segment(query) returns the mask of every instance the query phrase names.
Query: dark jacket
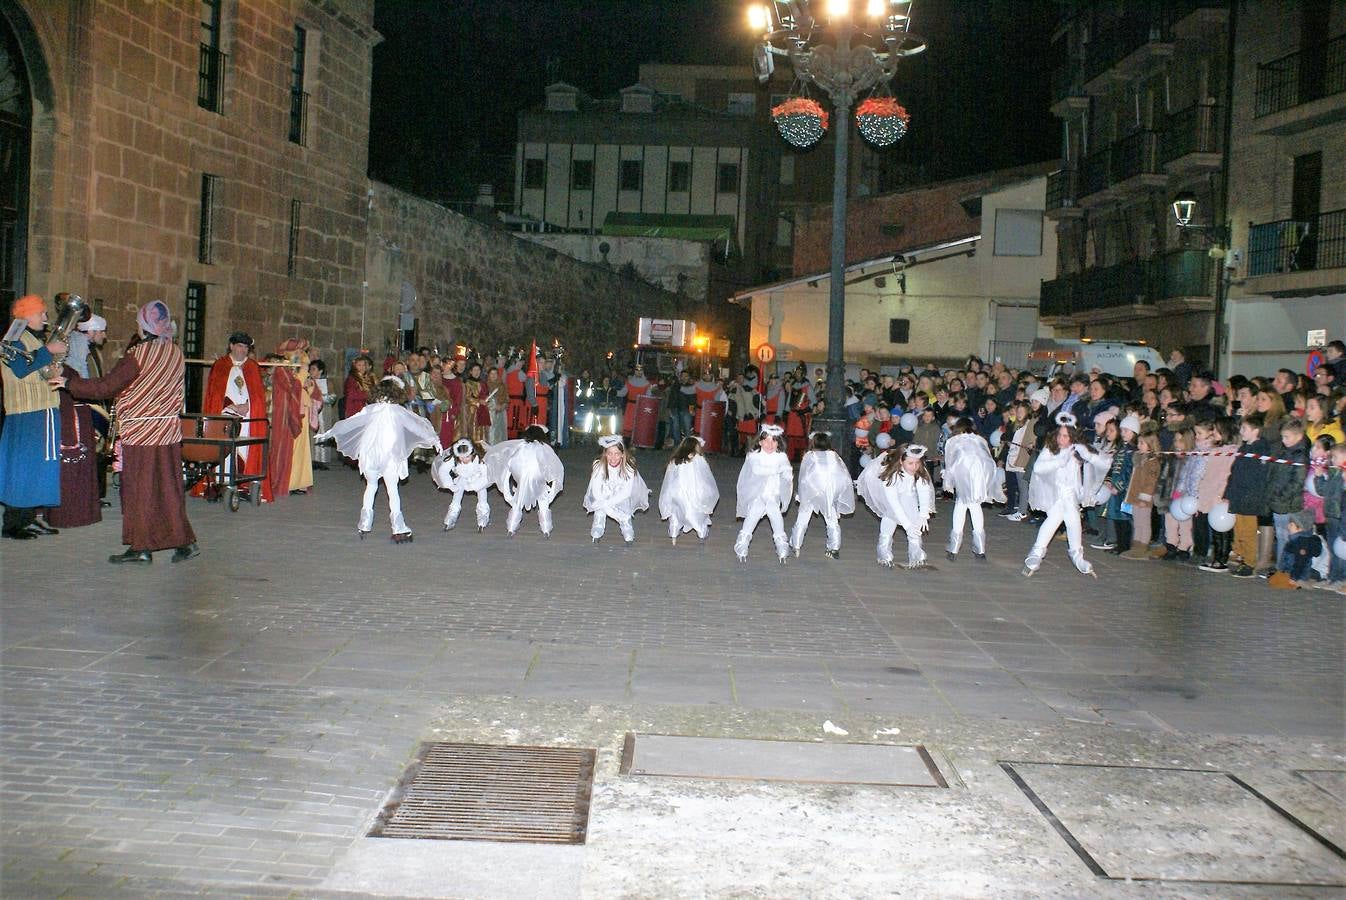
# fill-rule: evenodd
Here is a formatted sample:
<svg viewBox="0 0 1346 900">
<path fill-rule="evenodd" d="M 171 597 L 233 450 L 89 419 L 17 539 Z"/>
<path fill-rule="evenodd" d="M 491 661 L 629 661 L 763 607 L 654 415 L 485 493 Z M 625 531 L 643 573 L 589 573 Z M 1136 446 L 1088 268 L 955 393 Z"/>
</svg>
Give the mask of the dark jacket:
<svg viewBox="0 0 1346 900">
<path fill-rule="evenodd" d="M 1325 519 L 1334 520 L 1341 518 L 1343 499 L 1343 473 L 1341 469 L 1335 468 L 1329 468 L 1326 473 L 1314 477 L 1314 487 L 1316 492 L 1323 500 L 1324 505 L 1323 510 Z"/>
<path fill-rule="evenodd" d="M 1224 492 L 1224 499 L 1228 502 L 1230 512 L 1237 515 L 1260 516 L 1267 514 L 1266 490 L 1268 464 L 1257 460 L 1239 457 L 1234 460 Z M 1266 440 L 1260 438 L 1255 442 L 1241 444 L 1237 452 L 1266 455 L 1271 447 Z"/>
<path fill-rule="evenodd" d="M 1268 463 L 1267 486 L 1267 504 L 1272 514 L 1284 514 L 1297 512 L 1303 509 L 1303 495 L 1307 468 L 1283 463 Z M 1283 443 L 1275 443 L 1268 452 L 1275 457 L 1299 463 L 1307 463 L 1309 446 L 1307 439 L 1303 439 L 1293 448 L 1286 448 Z"/>
</svg>

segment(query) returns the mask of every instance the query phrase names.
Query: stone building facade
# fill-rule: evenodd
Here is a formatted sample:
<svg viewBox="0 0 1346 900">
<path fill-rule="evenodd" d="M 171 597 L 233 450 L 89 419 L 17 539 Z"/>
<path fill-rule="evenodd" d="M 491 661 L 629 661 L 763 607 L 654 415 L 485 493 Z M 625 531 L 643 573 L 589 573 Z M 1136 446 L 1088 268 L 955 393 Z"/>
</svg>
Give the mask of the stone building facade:
<svg viewBox="0 0 1346 900">
<path fill-rule="evenodd" d="M 667 306 L 670 296 L 633 289 L 628 280 L 570 260 L 547 259 L 532 247 L 367 179 L 372 54 L 377 43 L 372 0 L 115 0 L 57 3 L 40 0 L 0 0 L 0 79 L 8 88 L 0 107 L 0 263 L 0 290 L 6 295 L 68 291 L 83 294 L 110 323 L 110 353 L 116 355 L 134 330 L 134 309 L 150 299 L 163 299 L 174 310 L 188 357 L 217 357 L 234 329 L 250 331 L 263 353 L 288 337 L 306 337 L 331 362 L 346 347 L 381 348 L 395 339 L 400 285 L 386 286 L 383 238 L 405 248 L 401 265 L 425 274 L 418 292 L 424 317 L 443 314 L 455 326 L 479 327 L 490 340 L 530 323 L 539 293 L 526 277 L 571 287 L 615 320 L 636 317 L 636 297 Z M 548 312 L 538 324 L 555 325 L 572 320 Z M 420 233 L 437 233 L 442 241 L 412 240 Z M 389 207 L 399 209 L 396 227 L 387 220 Z"/>
<path fill-rule="evenodd" d="M 1298 371 L 1305 367 L 1309 332 L 1325 331 L 1327 340 L 1346 338 L 1346 4 L 1324 0 L 1282 0 L 1254 3 L 1238 0 L 1237 11 L 1233 120 L 1230 160 L 1231 199 L 1227 218 L 1232 230 L 1231 284 L 1226 328 L 1230 372 L 1267 373 L 1283 366 Z"/>
</svg>

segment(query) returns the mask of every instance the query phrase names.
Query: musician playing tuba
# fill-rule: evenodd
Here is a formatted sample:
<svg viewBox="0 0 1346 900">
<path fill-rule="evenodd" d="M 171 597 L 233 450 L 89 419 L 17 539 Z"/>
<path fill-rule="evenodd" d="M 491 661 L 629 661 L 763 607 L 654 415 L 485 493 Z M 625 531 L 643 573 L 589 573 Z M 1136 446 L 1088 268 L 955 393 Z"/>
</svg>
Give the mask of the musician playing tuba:
<svg viewBox="0 0 1346 900">
<path fill-rule="evenodd" d="M 60 429 L 59 396 L 47 383 L 43 371 L 53 357 L 67 353 L 67 345 L 58 339 L 44 343 L 39 335 L 49 319 L 44 300 L 37 295 L 26 295 L 11 304 L 11 317 L 27 321 L 18 341 L 27 355 L 15 354 L 0 365 L 5 413 L 4 429 L 0 429 L 0 503 L 4 504 L 3 535 L 7 538 L 25 540 L 56 532 L 37 516 L 37 508 L 59 505 Z"/>
</svg>

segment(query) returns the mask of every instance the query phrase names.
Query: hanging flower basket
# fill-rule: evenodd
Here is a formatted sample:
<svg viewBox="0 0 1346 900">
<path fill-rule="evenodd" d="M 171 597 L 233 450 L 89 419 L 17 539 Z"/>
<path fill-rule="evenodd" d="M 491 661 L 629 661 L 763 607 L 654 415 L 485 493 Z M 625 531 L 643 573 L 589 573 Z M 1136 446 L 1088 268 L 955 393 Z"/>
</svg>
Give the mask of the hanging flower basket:
<svg viewBox="0 0 1346 900">
<path fill-rule="evenodd" d="M 856 112 L 856 120 L 857 126 L 863 137 L 870 143 L 877 146 L 890 146 L 902 138 L 907 131 L 910 115 L 893 97 L 869 97 L 858 105 Z"/>
<path fill-rule="evenodd" d="M 819 103 L 806 97 L 793 97 L 771 109 L 772 117 L 780 134 L 788 143 L 797 148 L 803 149 L 813 146 L 822 138 L 828 128 L 828 115 Z"/>
</svg>

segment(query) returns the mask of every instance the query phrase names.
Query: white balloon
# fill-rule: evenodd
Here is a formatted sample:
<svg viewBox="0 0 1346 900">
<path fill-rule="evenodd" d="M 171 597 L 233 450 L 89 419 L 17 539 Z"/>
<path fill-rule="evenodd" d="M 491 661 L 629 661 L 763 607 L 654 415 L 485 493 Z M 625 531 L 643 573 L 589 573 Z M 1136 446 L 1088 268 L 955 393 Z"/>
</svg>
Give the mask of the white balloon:
<svg viewBox="0 0 1346 900">
<path fill-rule="evenodd" d="M 1198 498 L 1194 495 L 1186 495 L 1178 499 L 1175 505 L 1181 506 L 1185 518 L 1190 518 L 1198 512 Z"/>
<path fill-rule="evenodd" d="M 1234 528 L 1236 517 L 1229 511 L 1228 502 L 1220 501 L 1213 506 L 1208 516 L 1208 521 L 1212 530 L 1221 533 L 1227 533 Z"/>
<path fill-rule="evenodd" d="M 1192 516 L 1194 512 L 1195 502 L 1195 498 L 1185 496 L 1171 502 L 1168 512 L 1174 519 L 1180 522 L 1188 521 Z M 1185 501 L 1192 500 L 1190 505 Z"/>
<path fill-rule="evenodd" d="M 918 425 L 918 417 L 913 413 L 907 412 L 900 417 L 899 424 L 902 429 L 908 432 L 914 432 Z"/>
<path fill-rule="evenodd" d="M 1334 542 L 1333 547 L 1333 551 L 1336 556 L 1341 559 L 1346 560 L 1346 537 L 1338 537 Z"/>
</svg>

